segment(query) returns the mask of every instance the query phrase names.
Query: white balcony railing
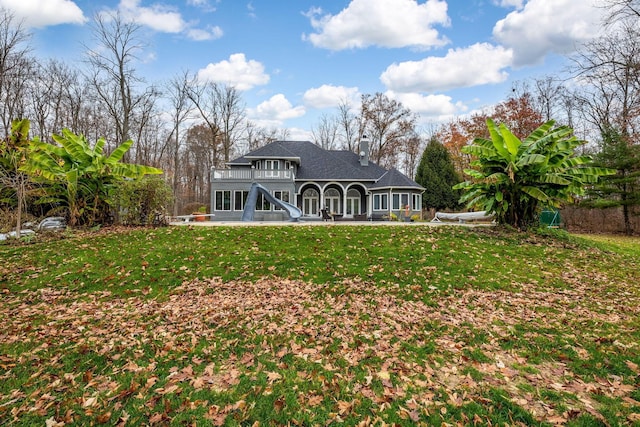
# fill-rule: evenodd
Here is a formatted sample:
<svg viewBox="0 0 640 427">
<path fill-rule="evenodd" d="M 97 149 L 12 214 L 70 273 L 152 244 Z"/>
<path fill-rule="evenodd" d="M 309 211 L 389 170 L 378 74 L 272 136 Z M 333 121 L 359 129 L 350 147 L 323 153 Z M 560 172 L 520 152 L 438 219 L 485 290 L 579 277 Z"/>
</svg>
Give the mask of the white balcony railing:
<svg viewBox="0 0 640 427">
<path fill-rule="evenodd" d="M 217 180 L 247 180 L 251 181 L 256 180 L 294 180 L 294 175 L 293 170 L 273 170 L 251 169 L 212 169 L 212 179 Z"/>
</svg>

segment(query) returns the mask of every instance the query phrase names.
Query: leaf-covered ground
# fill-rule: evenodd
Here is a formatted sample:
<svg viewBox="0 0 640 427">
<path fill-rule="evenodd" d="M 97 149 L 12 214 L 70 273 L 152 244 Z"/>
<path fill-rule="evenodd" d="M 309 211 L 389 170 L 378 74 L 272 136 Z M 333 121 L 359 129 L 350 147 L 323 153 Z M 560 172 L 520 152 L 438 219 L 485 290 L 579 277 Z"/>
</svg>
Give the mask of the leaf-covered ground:
<svg viewBox="0 0 640 427">
<path fill-rule="evenodd" d="M 341 234 L 332 236 L 335 245 L 349 246 L 353 242 L 402 241 L 385 257 L 366 255 L 360 274 L 329 271 L 335 280 L 314 281 L 307 278 L 325 275 L 310 263 L 289 268 L 294 274 L 284 277 L 276 258 L 271 264 L 259 261 L 266 273 L 248 277 L 241 266 L 254 263 L 256 252 L 270 251 L 267 236 L 279 230 L 244 231 L 244 238 L 253 232 L 256 243 L 229 249 L 238 252 L 238 277 L 225 278 L 197 268 L 178 257 L 172 265 L 141 265 L 147 274 L 153 267 L 181 279 L 177 285 L 155 292 L 144 279 L 124 270 L 117 280 L 138 282 L 119 293 L 115 284 L 100 290 L 67 283 L 63 274 L 47 275 L 47 261 L 37 261 L 27 247 L 0 252 L 8 260 L 31 260 L 19 275 L 6 268 L 0 292 L 0 419 L 4 424 L 61 426 L 67 424 L 150 425 L 323 425 L 342 422 L 348 425 L 510 424 L 629 425 L 640 423 L 640 313 L 636 250 L 622 256 L 611 249 L 534 236 L 492 236 L 483 231 L 438 231 L 408 227 L 404 230 L 353 230 L 346 226 Z M 471 274 L 461 278 L 457 269 L 444 267 L 438 251 L 460 259 L 476 243 Z M 484 283 L 482 267 L 496 257 L 503 260 L 502 284 Z M 323 236 L 287 229 L 290 246 L 311 245 Z M 180 245 L 180 239 L 199 239 L 205 231 L 162 231 Z M 121 250 L 139 240 L 144 234 L 124 233 L 117 240 Z M 102 237 L 72 242 L 76 246 L 98 247 Z M 429 249 L 405 246 L 409 240 L 428 239 Z M 456 254 L 457 240 L 462 238 L 470 243 Z M 419 250 L 426 250 L 439 262 L 430 262 Z M 279 259 L 301 255 L 281 253 Z M 312 233 L 337 233 L 333 230 Z"/>
</svg>

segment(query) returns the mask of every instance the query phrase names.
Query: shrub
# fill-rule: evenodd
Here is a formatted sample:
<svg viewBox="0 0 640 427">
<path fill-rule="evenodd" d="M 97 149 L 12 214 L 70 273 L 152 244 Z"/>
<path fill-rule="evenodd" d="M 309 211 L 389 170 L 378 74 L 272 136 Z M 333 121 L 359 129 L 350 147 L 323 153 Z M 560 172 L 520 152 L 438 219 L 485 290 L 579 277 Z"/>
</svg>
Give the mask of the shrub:
<svg viewBox="0 0 640 427">
<path fill-rule="evenodd" d="M 116 191 L 115 198 L 118 210 L 118 219 L 121 224 L 126 225 L 151 225 L 166 224 L 164 218 L 168 207 L 173 201 L 173 196 L 171 188 L 160 176 L 147 176 L 139 180 L 125 180 L 120 183 Z"/>
</svg>

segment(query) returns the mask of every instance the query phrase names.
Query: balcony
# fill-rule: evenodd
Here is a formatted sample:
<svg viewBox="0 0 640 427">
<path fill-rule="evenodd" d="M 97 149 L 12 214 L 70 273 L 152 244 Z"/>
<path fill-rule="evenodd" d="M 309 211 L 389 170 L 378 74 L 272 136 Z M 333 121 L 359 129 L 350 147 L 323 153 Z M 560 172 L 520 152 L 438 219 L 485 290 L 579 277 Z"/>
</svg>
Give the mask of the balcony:
<svg viewBox="0 0 640 427">
<path fill-rule="evenodd" d="M 274 170 L 252 169 L 212 169 L 211 176 L 213 181 L 214 180 L 245 181 L 256 181 L 275 180 L 294 181 L 294 171 L 289 169 L 283 170 Z"/>
</svg>

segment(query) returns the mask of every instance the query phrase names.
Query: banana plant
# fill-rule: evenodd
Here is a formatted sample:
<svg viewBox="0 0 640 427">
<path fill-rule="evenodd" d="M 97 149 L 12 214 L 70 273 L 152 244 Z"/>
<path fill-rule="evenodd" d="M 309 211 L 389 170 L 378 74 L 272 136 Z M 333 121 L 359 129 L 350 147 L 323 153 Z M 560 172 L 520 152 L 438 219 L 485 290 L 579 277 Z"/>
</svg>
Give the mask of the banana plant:
<svg viewBox="0 0 640 427">
<path fill-rule="evenodd" d="M 540 210 L 544 207 L 553 207 L 558 208 L 564 203 L 573 201 L 575 197 L 584 195 L 586 186 L 595 184 L 600 176 L 611 174 L 611 169 L 592 167 L 592 159 L 588 156 L 577 156 L 575 150 L 586 142 L 575 137 L 572 129 L 566 126 L 556 126 L 553 120 L 544 123 L 522 141 L 512 134 L 504 124 L 497 125 L 489 118 L 487 122 L 490 138 L 476 138 L 471 145 L 464 147 L 462 151 L 475 157 L 471 164 L 472 168 L 464 171 L 471 179 L 453 187 L 464 191 L 460 201 L 470 208 L 477 207 L 490 213 L 495 213 L 498 222 L 511 225 L 521 229 L 535 224 Z"/>
<path fill-rule="evenodd" d="M 91 225 L 104 220 L 108 216 L 111 203 L 111 194 L 117 182 L 123 179 L 138 179 L 148 174 L 161 174 L 162 170 L 148 166 L 121 162 L 124 155 L 134 143 L 130 140 L 124 142 L 108 155 L 103 152 L 106 142 L 102 137 L 92 147 L 83 135 L 77 135 L 65 128 L 60 135 L 54 134 L 52 139 L 58 144 L 50 144 L 35 138 L 31 141 L 29 161 L 25 168 L 31 175 L 50 184 L 49 198 L 43 201 L 60 204 L 68 209 L 69 225 Z"/>
</svg>

